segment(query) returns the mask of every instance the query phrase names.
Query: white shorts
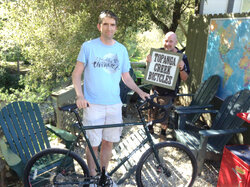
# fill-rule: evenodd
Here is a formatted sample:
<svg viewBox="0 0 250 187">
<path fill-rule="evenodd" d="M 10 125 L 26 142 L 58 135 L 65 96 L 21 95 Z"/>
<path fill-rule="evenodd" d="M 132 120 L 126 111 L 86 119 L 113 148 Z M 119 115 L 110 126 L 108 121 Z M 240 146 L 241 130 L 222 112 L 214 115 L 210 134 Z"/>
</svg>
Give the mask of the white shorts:
<svg viewBox="0 0 250 187">
<path fill-rule="evenodd" d="M 86 126 L 104 125 L 121 123 L 123 122 L 122 117 L 122 104 L 108 105 L 107 105 L 90 104 L 90 106 L 84 109 L 83 112 L 83 124 Z M 100 129 L 86 130 L 87 137 L 88 137 L 90 142 L 93 147 L 99 146 L 102 140 L 103 139 L 110 142 L 119 142 L 122 131 L 122 127 L 117 127 L 115 128 L 108 128 Z"/>
</svg>

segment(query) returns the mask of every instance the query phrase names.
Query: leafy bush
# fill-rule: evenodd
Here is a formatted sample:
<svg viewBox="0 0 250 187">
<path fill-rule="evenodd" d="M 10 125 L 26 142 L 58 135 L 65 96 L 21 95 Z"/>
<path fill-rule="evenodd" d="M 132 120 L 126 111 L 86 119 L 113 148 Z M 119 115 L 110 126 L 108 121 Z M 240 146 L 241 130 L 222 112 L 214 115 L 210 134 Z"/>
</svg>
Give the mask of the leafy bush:
<svg viewBox="0 0 250 187">
<path fill-rule="evenodd" d="M 19 85 L 19 75 L 15 75 L 11 74 L 10 70 L 6 69 L 7 68 L 0 67 L 0 90 L 1 88 L 2 92 L 6 92 L 6 90 L 8 94 L 13 92 L 9 89 L 11 88 L 15 89 L 22 88 L 22 85 Z"/>
<path fill-rule="evenodd" d="M 2 89 L 1 99 L 34 99 L 41 100 L 52 92 L 53 89 L 59 85 L 63 85 L 71 79 L 71 74 L 73 70 L 81 45 L 84 41 L 92 39 L 99 36 L 99 32 L 96 27 L 98 16 L 101 11 L 105 9 L 115 10 L 119 18 L 118 30 L 115 36 L 116 40 L 124 44 L 128 49 L 130 57 L 141 57 L 140 61 L 144 59 L 149 52 L 151 47 L 157 47 L 163 42 L 159 41 L 161 34 L 151 35 L 139 34 L 148 29 L 152 26 L 150 11 L 154 6 L 157 14 L 158 6 L 164 8 L 163 2 L 169 2 L 160 0 L 151 5 L 152 7 L 146 6 L 152 1 L 122 1 L 123 6 L 120 6 L 120 2 L 115 0 L 86 1 L 50 0 L 37 1 L 23 0 L 16 0 L 14 1 L 3 1 L 1 5 L 0 24 L 0 50 L 3 52 L 15 52 L 12 54 L 2 53 L 0 58 L 4 58 L 8 60 L 17 60 L 21 58 L 28 59 L 30 64 L 28 73 L 24 77 L 20 77 L 19 85 L 23 85 L 22 89 L 12 90 L 15 88 Z M 160 14 L 165 18 L 169 18 L 173 16 L 166 16 L 167 9 Z M 171 5 L 177 1 L 172 0 Z M 10 91 L 11 95 L 7 95 Z"/>
</svg>

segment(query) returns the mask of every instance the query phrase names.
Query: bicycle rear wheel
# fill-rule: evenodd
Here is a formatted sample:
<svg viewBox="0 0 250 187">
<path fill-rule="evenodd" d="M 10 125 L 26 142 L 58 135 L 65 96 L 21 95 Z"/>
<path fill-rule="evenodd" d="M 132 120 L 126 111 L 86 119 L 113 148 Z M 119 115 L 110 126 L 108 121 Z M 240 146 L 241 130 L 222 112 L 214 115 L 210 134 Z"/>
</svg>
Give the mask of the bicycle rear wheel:
<svg viewBox="0 0 250 187">
<path fill-rule="evenodd" d="M 50 148 L 42 151 L 36 154 L 30 159 L 26 165 L 24 172 L 24 186 L 54 186 L 88 186 L 89 172 L 88 168 L 84 161 L 77 154 L 73 152 L 69 152 L 68 150 L 54 148 Z"/>
<path fill-rule="evenodd" d="M 142 156 L 139 161 L 136 172 L 136 182 L 139 187 L 164 186 L 164 187 L 171 186 L 192 186 L 195 180 L 197 173 L 197 163 L 194 156 L 190 150 L 185 146 L 179 143 L 170 141 L 168 142 L 164 142 L 156 144 L 155 148 L 158 153 L 161 163 L 160 165 L 156 159 L 156 158 L 152 148 L 148 149 Z"/>
</svg>

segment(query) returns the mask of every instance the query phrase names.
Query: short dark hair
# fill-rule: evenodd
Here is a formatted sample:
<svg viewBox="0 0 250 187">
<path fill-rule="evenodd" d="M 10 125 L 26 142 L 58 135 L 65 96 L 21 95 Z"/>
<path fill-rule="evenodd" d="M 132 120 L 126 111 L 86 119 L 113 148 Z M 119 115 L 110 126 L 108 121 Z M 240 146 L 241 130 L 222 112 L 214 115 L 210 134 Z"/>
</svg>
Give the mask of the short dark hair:
<svg viewBox="0 0 250 187">
<path fill-rule="evenodd" d="M 116 25 L 118 22 L 118 18 L 115 13 L 109 10 L 105 10 L 101 12 L 98 19 L 98 24 L 102 24 L 103 18 L 106 17 L 112 18 L 115 19 Z"/>
</svg>

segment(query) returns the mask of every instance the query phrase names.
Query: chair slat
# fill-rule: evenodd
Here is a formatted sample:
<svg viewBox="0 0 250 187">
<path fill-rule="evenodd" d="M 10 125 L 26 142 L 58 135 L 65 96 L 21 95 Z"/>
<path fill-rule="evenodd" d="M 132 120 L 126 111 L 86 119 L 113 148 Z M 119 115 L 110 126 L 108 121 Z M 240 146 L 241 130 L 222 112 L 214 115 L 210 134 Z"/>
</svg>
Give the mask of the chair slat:
<svg viewBox="0 0 250 187">
<path fill-rule="evenodd" d="M 34 148 L 36 152 L 39 152 L 41 150 L 38 144 L 38 141 L 35 134 L 33 126 L 31 122 L 30 116 L 29 116 L 25 105 L 24 102 L 20 102 L 21 111 L 22 111 L 26 125 L 30 134 L 30 136 L 34 145 Z"/>
<path fill-rule="evenodd" d="M 214 97 L 217 92 L 220 82 L 220 78 L 218 75 L 214 75 L 210 77 L 207 80 L 202 83 L 201 84 L 195 93 L 189 106 L 204 106 L 209 104 Z M 201 114 L 197 114 L 199 113 L 195 114 L 188 114 L 186 120 L 192 123 L 194 123 L 197 121 Z"/>
<path fill-rule="evenodd" d="M 26 158 L 23 152 L 23 150 L 21 146 L 19 146 L 20 144 L 17 133 L 15 130 L 15 128 L 11 119 L 9 115 L 9 113 L 7 109 L 7 107 L 6 107 L 2 109 L 3 114 L 6 121 L 7 122 L 9 131 L 11 135 L 12 140 L 9 141 L 14 141 L 15 149 L 17 149 L 18 153 L 22 160 L 26 160 Z"/>
<path fill-rule="evenodd" d="M 32 140 L 28 131 L 29 130 L 23 118 L 23 116 L 19 106 L 17 102 L 13 102 L 15 103 L 12 103 L 12 105 L 16 113 L 20 126 L 20 131 L 22 131 L 24 135 L 24 137 L 27 143 L 27 149 L 29 149 L 29 153 L 31 153 L 27 155 L 27 159 L 30 159 L 32 155 L 34 155 L 35 154 L 34 149 L 34 147 L 31 142 L 32 142 Z"/>
<path fill-rule="evenodd" d="M 238 117 L 237 118 L 237 113 L 244 112 L 250 110 L 250 91 L 245 90 L 245 91 L 238 92 L 238 93 L 231 97 L 227 97 L 227 101 L 223 102 L 222 110 L 219 112 L 223 112 L 220 116 L 220 118 L 216 120 L 215 121 L 212 125 L 211 129 L 232 129 L 239 128 L 244 122 L 244 120 L 243 120 Z M 222 147 L 226 144 L 225 143 L 229 141 L 233 135 L 230 136 L 220 137 L 210 140 L 209 143 L 217 146 Z"/>
<path fill-rule="evenodd" d="M 16 148 L 14 144 L 15 144 L 15 143 L 12 137 L 8 127 L 8 123 L 6 123 L 6 121 L 3 116 L 2 113 L 3 113 L 5 109 L 2 109 L 1 113 L 0 111 L 0 124 L 2 129 L 9 144 L 9 145 L 14 153 L 17 154 L 18 150 Z"/>
<path fill-rule="evenodd" d="M 25 155 L 27 161 L 31 156 L 29 150 L 27 148 L 27 144 L 25 140 L 25 134 L 24 136 L 22 129 L 23 131 L 22 125 L 19 121 L 17 117 L 16 112 L 17 111 L 18 113 L 18 109 L 16 110 L 16 108 L 14 107 L 13 109 L 13 105 L 9 105 L 7 106 L 8 112 L 12 121 L 12 123 L 14 127 L 15 132 L 17 132 L 18 137 L 17 137 L 19 140 L 19 144 L 16 143 L 16 146 L 21 146 L 22 154 Z"/>
<path fill-rule="evenodd" d="M 30 117 L 31 123 L 33 127 L 35 132 L 36 132 L 36 136 L 37 140 L 39 143 L 40 148 L 41 150 L 45 149 L 44 142 L 41 132 L 41 130 L 38 125 L 37 120 L 35 116 L 33 108 L 31 107 L 31 103 L 27 102 L 25 103 L 26 105 L 26 107 L 28 111 Z"/>
<path fill-rule="evenodd" d="M 241 118 L 237 117 L 237 113 L 241 112 L 245 112 L 250 110 L 250 90 L 245 89 L 245 90 L 240 91 L 235 94 L 231 96 L 227 97 L 221 106 L 219 111 L 213 121 L 212 125 L 210 129 L 215 130 L 231 130 L 231 132 L 239 132 L 236 130 L 241 127 L 244 122 Z M 199 167 L 201 167 L 205 158 L 213 159 L 216 158 L 216 154 L 221 154 L 225 145 L 226 145 L 233 135 L 222 135 L 221 137 L 218 131 L 218 136 L 209 137 L 206 147 L 202 147 L 199 151 L 197 157 Z M 198 132 L 193 131 L 191 132 L 179 129 L 180 130 L 175 130 L 177 140 L 181 142 L 190 147 L 194 147 L 198 148 L 201 143 L 201 139 L 197 136 Z M 206 153 L 203 152 L 206 150 Z M 201 168 L 198 170 L 201 171 Z"/>
<path fill-rule="evenodd" d="M 29 159 L 36 153 L 42 150 L 50 147 L 50 145 L 47 134 L 47 128 L 45 129 L 40 110 L 39 109 L 38 104 L 28 102 L 21 101 L 15 102 L 9 104 L 0 110 L 0 124 L 3 132 L 6 138 L 7 142 L 3 139 L 0 146 L 1 150 L 6 161 L 10 168 L 16 172 L 19 178 L 23 178 L 23 173 L 24 167 Z M 72 142 L 76 137 L 65 131 L 61 129 L 54 128 L 55 134 L 59 136 L 63 140 L 66 142 L 66 146 L 68 149 Z M 52 127 L 48 128 L 52 130 Z M 66 133 L 67 137 L 64 137 Z"/>
<path fill-rule="evenodd" d="M 48 138 L 45 127 L 43 121 L 40 110 L 38 106 L 38 104 L 33 103 L 33 107 L 35 112 L 36 117 L 38 120 L 39 127 L 41 130 L 42 136 L 44 137 L 43 139 L 45 142 L 47 148 L 50 148 L 50 144 L 48 140 Z"/>
</svg>

